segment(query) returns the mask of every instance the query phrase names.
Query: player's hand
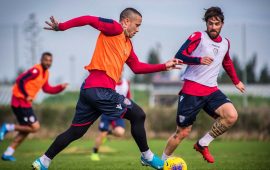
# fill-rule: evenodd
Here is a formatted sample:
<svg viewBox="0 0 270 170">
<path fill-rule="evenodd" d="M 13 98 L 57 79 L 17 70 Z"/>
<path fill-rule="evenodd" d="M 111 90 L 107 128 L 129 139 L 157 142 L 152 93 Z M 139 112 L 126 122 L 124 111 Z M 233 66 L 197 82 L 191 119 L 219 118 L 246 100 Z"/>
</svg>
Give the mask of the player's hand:
<svg viewBox="0 0 270 170">
<path fill-rule="evenodd" d="M 168 61 L 165 63 L 167 72 L 168 70 L 177 69 L 181 69 L 180 65 L 184 64 L 183 63 L 183 61 L 179 59 L 173 58 L 175 59 L 172 59 Z"/>
<path fill-rule="evenodd" d="M 245 88 L 244 84 L 240 81 L 237 85 L 235 85 L 237 89 L 243 93 L 245 92 Z"/>
<path fill-rule="evenodd" d="M 33 101 L 33 98 L 29 96 L 27 96 L 26 99 L 26 101 L 31 102 Z"/>
<path fill-rule="evenodd" d="M 201 60 L 201 64 L 204 65 L 210 65 L 212 63 L 214 59 L 212 57 L 204 56 L 206 57 L 202 57 Z"/>
<path fill-rule="evenodd" d="M 59 26 L 58 28 L 59 24 L 57 20 L 54 20 L 56 19 L 52 16 L 51 15 L 50 20 L 52 22 L 45 21 L 45 23 L 50 27 L 44 27 L 44 29 L 49 30 L 59 31 Z"/>
<path fill-rule="evenodd" d="M 62 88 L 65 89 L 68 85 L 68 83 L 65 83 L 61 84 Z"/>
</svg>

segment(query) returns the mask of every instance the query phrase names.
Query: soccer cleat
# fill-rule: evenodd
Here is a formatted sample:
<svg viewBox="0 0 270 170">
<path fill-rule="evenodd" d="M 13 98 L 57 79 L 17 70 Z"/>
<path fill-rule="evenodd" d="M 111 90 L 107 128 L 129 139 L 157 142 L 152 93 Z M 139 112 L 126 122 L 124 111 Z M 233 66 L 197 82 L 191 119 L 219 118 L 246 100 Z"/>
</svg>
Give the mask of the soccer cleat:
<svg viewBox="0 0 270 170">
<path fill-rule="evenodd" d="M 41 162 L 39 158 L 35 160 L 32 164 L 32 170 L 47 170 L 49 169 L 45 167 Z"/>
<path fill-rule="evenodd" d="M 208 146 L 202 146 L 198 144 L 198 141 L 195 145 L 194 143 L 194 149 L 202 154 L 203 158 L 209 163 L 214 163 L 214 158 L 211 154 L 208 148 Z"/>
<path fill-rule="evenodd" d="M 7 155 L 3 154 L 1 158 L 3 159 L 1 160 L 8 161 L 16 161 L 16 158 L 11 155 Z"/>
<path fill-rule="evenodd" d="M 92 153 L 90 158 L 91 158 L 92 161 L 100 161 L 100 158 L 98 153 Z"/>
<path fill-rule="evenodd" d="M 141 164 L 144 166 L 149 166 L 153 167 L 153 168 L 158 170 L 162 170 L 164 165 L 164 161 L 159 158 L 158 156 L 154 155 L 153 159 L 150 161 L 147 160 L 141 156 Z"/>
<path fill-rule="evenodd" d="M 3 141 L 5 136 L 7 133 L 8 132 L 6 127 L 6 123 L 3 123 L 0 130 L 0 141 Z"/>
</svg>

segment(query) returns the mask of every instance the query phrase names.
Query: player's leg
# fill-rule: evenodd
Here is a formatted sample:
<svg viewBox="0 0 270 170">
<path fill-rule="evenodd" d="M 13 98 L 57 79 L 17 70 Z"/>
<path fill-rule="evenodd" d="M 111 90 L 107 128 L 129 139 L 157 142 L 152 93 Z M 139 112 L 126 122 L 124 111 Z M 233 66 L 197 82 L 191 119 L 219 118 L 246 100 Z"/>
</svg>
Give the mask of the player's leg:
<svg viewBox="0 0 270 170">
<path fill-rule="evenodd" d="M 204 98 L 190 95 L 182 93 L 179 97 L 178 107 L 177 112 L 176 120 L 177 124 L 177 128 L 175 133 L 170 136 L 168 140 L 163 153 L 162 158 L 164 160 L 171 156 L 178 146 L 182 141 L 184 139 L 188 136 L 191 131 L 193 122 L 196 120 L 196 117 L 200 110 L 204 105 Z"/>
<path fill-rule="evenodd" d="M 21 124 L 17 125 L 14 125 L 14 129 L 12 130 L 18 131 L 18 133 L 12 142 L 3 154 L 2 157 L 3 160 L 8 161 L 13 161 L 17 160 L 13 157 L 13 155 L 16 149 L 24 140 L 28 135 L 29 133 L 33 133 L 38 131 L 40 129 L 40 125 L 34 113 L 32 108 L 13 108 L 13 110 L 19 123 Z"/>
<path fill-rule="evenodd" d="M 208 114 L 216 119 L 210 131 L 205 134 L 194 146 L 196 150 L 201 152 L 206 160 L 211 163 L 215 162 L 213 157 L 210 153 L 208 147 L 211 142 L 217 137 L 221 135 L 227 131 L 237 120 L 238 115 L 236 110 L 230 101 L 221 91 L 218 91 L 210 95 L 209 100 L 205 108 L 204 109 Z"/>
<path fill-rule="evenodd" d="M 125 132 L 125 123 L 123 119 L 119 118 L 120 119 L 114 120 L 112 126 L 113 124 L 112 134 L 117 137 L 123 137 Z"/>
<path fill-rule="evenodd" d="M 132 102 L 132 107 L 127 109 L 127 111 L 124 116 L 124 118 L 130 121 L 131 127 L 131 133 L 138 147 L 141 152 L 141 160 L 143 165 L 151 166 L 152 167 L 156 169 L 162 169 L 164 164 L 164 161 L 163 161 L 151 151 L 148 145 L 147 140 L 146 133 L 144 125 L 146 116 L 145 113 L 136 103 Z"/>
<path fill-rule="evenodd" d="M 1 128 L 0 133 L 0 141 L 3 140 L 5 135 L 9 132 L 16 131 L 24 133 L 33 133 L 39 130 L 40 126 L 40 125 L 37 120 L 36 116 L 32 108 L 26 108 L 16 107 L 12 107 L 13 112 L 15 115 L 19 124 L 8 123 L 4 123 Z"/>
<path fill-rule="evenodd" d="M 182 141 L 184 139 L 188 136 L 191 131 L 192 127 L 192 125 L 191 125 L 187 127 L 181 127 L 177 126 L 176 132 L 170 136 L 168 140 L 167 139 L 167 143 L 162 156 L 162 159 L 165 160 L 169 158 L 177 148 L 178 146 Z"/>
<path fill-rule="evenodd" d="M 18 133 L 11 144 L 10 145 L 3 154 L 1 158 L 3 159 L 1 160 L 10 161 L 14 161 L 16 160 L 13 156 L 14 153 L 17 148 L 25 139 L 28 135 L 30 133 L 19 132 Z"/>
<path fill-rule="evenodd" d="M 102 144 L 104 139 L 107 137 L 109 129 L 109 125 L 110 121 L 103 115 L 102 114 L 100 119 L 99 126 L 99 132 L 96 138 L 95 139 L 95 144 L 93 148 L 92 149 L 92 153 L 90 157 L 92 161 L 99 161 L 100 159 L 98 152 L 100 147 Z"/>
<path fill-rule="evenodd" d="M 72 125 L 64 132 L 58 136 L 57 137 L 47 150 L 44 155 L 37 159 L 33 162 L 32 166 L 34 170 L 38 170 L 40 169 L 44 170 L 48 169 L 52 159 L 59 153 L 64 149 L 71 143 L 76 140 L 82 137 L 87 131 L 90 126 L 97 120 L 100 115 L 100 114 L 93 109 L 91 105 L 92 104 L 89 100 L 88 98 L 90 94 L 86 93 L 88 89 L 81 89 L 80 95 L 76 108 L 76 112 L 72 122 Z"/>
</svg>

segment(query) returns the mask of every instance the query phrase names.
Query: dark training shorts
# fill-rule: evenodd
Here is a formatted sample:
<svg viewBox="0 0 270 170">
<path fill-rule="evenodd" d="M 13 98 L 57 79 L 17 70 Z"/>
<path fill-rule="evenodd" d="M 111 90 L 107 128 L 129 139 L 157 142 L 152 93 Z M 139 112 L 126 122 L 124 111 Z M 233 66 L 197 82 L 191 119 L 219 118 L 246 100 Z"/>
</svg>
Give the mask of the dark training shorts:
<svg viewBox="0 0 270 170">
<path fill-rule="evenodd" d="M 218 90 L 207 96 L 197 96 L 189 95 L 184 93 L 180 93 L 179 97 L 177 115 L 176 119 L 178 127 L 186 127 L 192 125 L 196 119 L 196 117 L 200 110 L 202 109 L 209 115 L 214 118 L 220 117 L 215 112 L 216 109 L 222 105 L 226 103 L 231 102 L 230 99 L 227 98 L 225 94 L 224 94 L 219 90 Z"/>
<path fill-rule="evenodd" d="M 33 107 L 28 108 L 16 107 L 12 106 L 12 109 L 19 123 L 19 124 L 24 125 L 30 125 L 36 122 L 37 120 L 36 114 L 35 116 L 33 109 L 31 108 Z"/>
<path fill-rule="evenodd" d="M 92 88 L 84 89 L 82 84 L 82 86 L 78 102 L 77 103 L 75 116 L 74 117 L 72 123 L 73 126 L 82 126 L 94 123 L 98 118 L 101 114 L 103 114 L 110 118 L 112 120 L 119 119 L 117 118 L 122 118 L 126 112 L 128 108 L 132 108 L 132 102 L 127 98 L 117 93 L 113 90 L 108 88 Z"/>
</svg>

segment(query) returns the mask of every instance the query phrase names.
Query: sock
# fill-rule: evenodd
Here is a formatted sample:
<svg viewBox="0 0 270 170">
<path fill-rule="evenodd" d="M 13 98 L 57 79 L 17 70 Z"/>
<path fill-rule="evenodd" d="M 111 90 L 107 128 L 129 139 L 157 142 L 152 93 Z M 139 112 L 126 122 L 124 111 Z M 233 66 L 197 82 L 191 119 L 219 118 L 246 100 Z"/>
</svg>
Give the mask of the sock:
<svg viewBox="0 0 270 170">
<path fill-rule="evenodd" d="M 51 162 L 51 159 L 49 158 L 44 154 L 41 158 L 40 156 L 40 160 L 44 167 L 47 168 L 48 168 Z"/>
<path fill-rule="evenodd" d="M 164 160 L 164 161 L 168 159 L 170 156 L 166 155 L 164 151 L 162 155 L 162 160 Z"/>
<path fill-rule="evenodd" d="M 94 147 L 93 149 L 93 153 L 98 153 L 98 148 Z"/>
<path fill-rule="evenodd" d="M 6 128 L 8 132 L 16 130 L 15 129 L 15 124 L 6 124 Z"/>
<path fill-rule="evenodd" d="M 204 136 L 198 141 L 199 145 L 203 146 L 207 146 L 211 143 L 209 142 L 212 142 L 215 138 L 210 135 L 209 132 L 204 135 L 206 136 Z"/>
<path fill-rule="evenodd" d="M 14 154 L 13 153 L 16 151 L 11 147 L 8 147 L 4 153 L 4 155 L 10 156 Z"/>
<path fill-rule="evenodd" d="M 142 152 L 141 151 L 143 158 L 144 158 L 148 161 L 151 161 L 153 159 L 154 155 L 150 149 L 146 150 L 148 151 Z"/>
<path fill-rule="evenodd" d="M 113 133 L 111 129 L 108 130 L 108 135 L 112 135 Z"/>
</svg>

